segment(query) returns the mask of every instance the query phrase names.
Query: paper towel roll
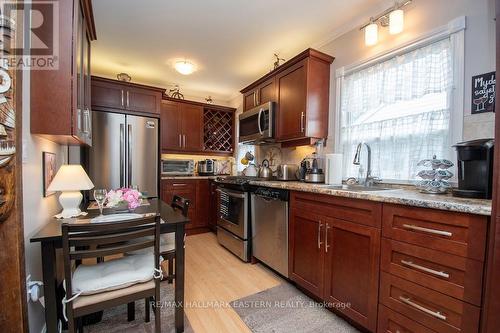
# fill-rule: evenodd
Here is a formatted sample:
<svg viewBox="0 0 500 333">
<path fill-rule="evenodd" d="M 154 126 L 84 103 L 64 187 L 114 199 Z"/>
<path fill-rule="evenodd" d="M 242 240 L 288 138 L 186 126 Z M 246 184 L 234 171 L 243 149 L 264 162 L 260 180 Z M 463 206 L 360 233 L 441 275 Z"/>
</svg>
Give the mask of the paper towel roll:
<svg viewBox="0 0 500 333">
<path fill-rule="evenodd" d="M 325 154 L 325 183 L 332 185 L 342 185 L 342 167 L 343 155 L 336 153 L 334 154 Z"/>
</svg>

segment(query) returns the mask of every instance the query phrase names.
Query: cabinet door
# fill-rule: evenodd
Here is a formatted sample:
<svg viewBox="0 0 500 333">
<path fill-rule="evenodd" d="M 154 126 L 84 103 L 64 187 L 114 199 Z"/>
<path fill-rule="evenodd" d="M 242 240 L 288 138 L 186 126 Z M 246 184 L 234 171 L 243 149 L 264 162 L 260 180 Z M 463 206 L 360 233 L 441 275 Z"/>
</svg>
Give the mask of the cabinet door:
<svg viewBox="0 0 500 333">
<path fill-rule="evenodd" d="M 244 101 L 244 107 L 243 111 L 246 111 L 251 109 L 257 106 L 258 105 L 257 98 L 257 90 L 253 90 L 249 92 L 248 92 L 243 95 Z"/>
<path fill-rule="evenodd" d="M 327 218 L 314 214 L 309 211 L 301 211 L 293 209 L 290 216 L 289 235 L 289 271 L 290 279 L 295 282 L 300 286 L 318 297 L 322 297 L 324 268 L 323 259 L 324 254 L 322 233 L 324 233 L 325 225 Z"/>
<path fill-rule="evenodd" d="M 100 81 L 98 80 L 92 80 L 92 86 L 91 99 L 93 108 L 98 107 L 118 109 L 123 109 L 125 106 L 125 93 L 123 85 Z"/>
<path fill-rule="evenodd" d="M 126 92 L 125 99 L 126 109 L 130 111 L 142 112 L 155 113 L 159 113 L 160 105 L 162 96 L 160 92 L 140 88 L 136 87 L 127 87 Z"/>
<path fill-rule="evenodd" d="M 375 331 L 377 322 L 378 277 L 380 250 L 380 229 L 357 224 L 337 219 L 332 219 L 326 223 L 325 236 L 325 273 L 324 277 L 325 289 L 324 297 L 325 301 L 333 303 L 336 309 L 371 331 Z"/>
<path fill-rule="evenodd" d="M 79 140 L 84 141 L 84 116 L 83 118 L 85 98 L 84 93 L 85 88 L 84 79 L 84 42 L 83 37 L 85 32 L 84 19 L 83 13 L 80 5 L 78 5 L 77 12 L 75 34 L 75 57 L 76 65 L 75 69 L 76 95 L 76 112 L 73 113 L 73 136 L 77 137 Z"/>
<path fill-rule="evenodd" d="M 183 150 L 195 152 L 199 151 L 203 151 L 203 107 L 195 105 L 187 104 L 181 104 L 182 124 L 182 144 Z"/>
<path fill-rule="evenodd" d="M 181 118 L 180 104 L 175 102 L 166 101 L 161 103 L 160 125 L 161 127 L 161 150 L 182 150 Z"/>
<path fill-rule="evenodd" d="M 84 24 L 83 35 L 83 78 L 83 111 L 82 113 L 83 131 L 86 143 L 91 146 L 92 144 L 92 126 L 91 103 L 91 74 L 90 70 L 91 66 L 90 61 L 91 54 L 90 39 L 88 32 L 86 28 L 86 24 Z"/>
<path fill-rule="evenodd" d="M 278 98 L 277 96 L 278 107 L 276 120 L 277 130 L 276 134 L 278 140 L 289 140 L 301 138 L 306 136 L 305 130 L 306 126 L 306 113 L 307 76 L 306 69 L 307 60 L 304 60 L 291 67 L 278 75 L 275 82 L 278 86 Z"/>
<path fill-rule="evenodd" d="M 259 105 L 262 104 L 269 102 L 273 102 L 276 101 L 276 91 L 275 80 L 276 79 L 272 78 L 267 81 L 259 85 L 257 93 L 258 93 L 258 97 Z"/>
<path fill-rule="evenodd" d="M 191 229 L 197 226 L 198 222 L 197 221 L 198 214 L 197 213 L 198 206 L 197 197 L 197 180 L 161 180 L 161 199 L 166 203 L 170 205 L 172 201 L 173 196 L 177 195 L 187 199 L 190 201 L 188 212 L 188 216 L 191 222 L 186 225 L 186 229 Z"/>
</svg>

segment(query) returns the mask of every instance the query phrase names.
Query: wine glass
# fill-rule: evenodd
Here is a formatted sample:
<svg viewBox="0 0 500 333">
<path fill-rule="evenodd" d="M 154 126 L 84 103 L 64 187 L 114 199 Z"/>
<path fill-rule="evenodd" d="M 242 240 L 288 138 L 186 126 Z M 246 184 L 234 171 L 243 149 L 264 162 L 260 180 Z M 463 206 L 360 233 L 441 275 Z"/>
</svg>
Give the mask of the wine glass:
<svg viewBox="0 0 500 333">
<path fill-rule="evenodd" d="M 94 192 L 94 197 L 99 208 L 100 214 L 99 216 L 103 216 L 103 206 L 106 199 L 107 194 L 107 190 L 105 189 L 95 189 Z"/>
</svg>

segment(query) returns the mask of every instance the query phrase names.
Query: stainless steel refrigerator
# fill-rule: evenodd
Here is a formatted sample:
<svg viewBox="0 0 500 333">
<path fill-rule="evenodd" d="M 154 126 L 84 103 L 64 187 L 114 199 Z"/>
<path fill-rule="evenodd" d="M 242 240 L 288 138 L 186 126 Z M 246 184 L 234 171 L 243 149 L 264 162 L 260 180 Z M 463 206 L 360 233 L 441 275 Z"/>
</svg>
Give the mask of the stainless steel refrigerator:
<svg viewBox="0 0 500 333">
<path fill-rule="evenodd" d="M 96 188 L 114 189 L 125 187 L 138 186 L 140 192 L 145 192 L 148 197 L 158 197 L 158 180 L 159 128 L 158 119 L 138 116 L 93 111 L 92 115 L 93 127 L 93 143 L 89 157 L 89 168 L 90 176 Z"/>
</svg>

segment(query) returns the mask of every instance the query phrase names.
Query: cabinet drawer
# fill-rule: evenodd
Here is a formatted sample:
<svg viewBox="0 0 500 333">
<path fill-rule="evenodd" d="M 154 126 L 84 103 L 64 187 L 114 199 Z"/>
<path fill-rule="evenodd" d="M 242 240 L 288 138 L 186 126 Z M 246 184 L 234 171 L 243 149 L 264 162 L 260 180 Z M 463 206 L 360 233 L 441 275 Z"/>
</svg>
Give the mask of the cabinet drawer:
<svg viewBox="0 0 500 333">
<path fill-rule="evenodd" d="M 480 308 L 429 289 L 384 272 L 381 275 L 380 298 L 380 302 L 386 306 L 412 319 L 425 326 L 438 332 L 446 333 L 451 332 L 477 332 L 479 327 Z"/>
<path fill-rule="evenodd" d="M 343 220 L 380 228 L 381 224 L 382 206 L 380 203 L 370 201 L 337 197 L 326 195 L 320 195 L 312 193 L 296 192 L 292 192 L 291 201 L 291 206 L 303 211 L 319 212 L 323 215 Z"/>
<path fill-rule="evenodd" d="M 487 217 L 483 216 L 421 208 L 410 207 L 386 204 L 383 209 L 383 236 L 389 238 L 460 256 L 482 261 L 484 260 L 486 239 Z"/>
<path fill-rule="evenodd" d="M 378 326 L 377 333 L 395 333 L 397 332 L 402 333 L 435 333 L 435 331 L 432 331 L 428 328 L 388 308 L 380 304 L 379 307 Z"/>
<path fill-rule="evenodd" d="M 392 240 L 382 239 L 382 252 L 381 269 L 386 272 L 427 287 L 448 295 L 474 304 L 480 306 L 481 302 L 482 279 L 483 273 L 483 263 L 479 261 L 449 254 Z"/>
</svg>

